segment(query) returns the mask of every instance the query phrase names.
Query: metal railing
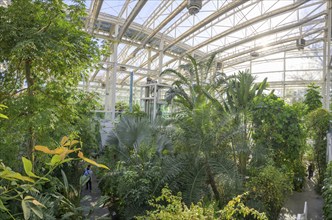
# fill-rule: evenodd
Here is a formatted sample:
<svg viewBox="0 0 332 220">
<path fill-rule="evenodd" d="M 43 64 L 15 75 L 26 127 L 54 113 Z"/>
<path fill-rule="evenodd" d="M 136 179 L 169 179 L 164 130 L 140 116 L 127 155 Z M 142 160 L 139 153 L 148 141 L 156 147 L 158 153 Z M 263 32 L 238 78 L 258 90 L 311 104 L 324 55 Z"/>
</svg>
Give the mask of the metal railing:
<svg viewBox="0 0 332 220">
<path fill-rule="evenodd" d="M 296 220 L 307 220 L 307 214 L 308 212 L 307 203 L 305 200 L 304 207 L 304 212 L 300 214 L 297 214 Z"/>
</svg>

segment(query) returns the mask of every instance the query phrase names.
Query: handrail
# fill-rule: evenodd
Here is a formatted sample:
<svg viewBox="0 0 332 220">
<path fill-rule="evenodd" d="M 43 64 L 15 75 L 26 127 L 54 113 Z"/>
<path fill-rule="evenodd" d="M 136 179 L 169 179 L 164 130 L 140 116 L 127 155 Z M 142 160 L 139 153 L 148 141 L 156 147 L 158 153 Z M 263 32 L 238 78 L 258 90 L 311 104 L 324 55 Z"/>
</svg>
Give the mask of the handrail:
<svg viewBox="0 0 332 220">
<path fill-rule="evenodd" d="M 297 214 L 296 220 L 307 220 L 307 216 L 308 210 L 307 205 L 307 201 L 305 201 L 304 205 L 304 209 L 303 213 L 299 214 Z"/>
</svg>

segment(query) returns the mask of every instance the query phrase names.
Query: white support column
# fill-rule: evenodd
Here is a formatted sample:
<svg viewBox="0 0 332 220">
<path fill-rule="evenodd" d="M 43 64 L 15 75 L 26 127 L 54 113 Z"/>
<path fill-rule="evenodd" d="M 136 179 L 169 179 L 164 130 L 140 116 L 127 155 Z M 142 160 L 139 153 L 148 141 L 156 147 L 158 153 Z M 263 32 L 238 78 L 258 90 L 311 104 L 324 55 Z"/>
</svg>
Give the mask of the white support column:
<svg viewBox="0 0 332 220">
<path fill-rule="evenodd" d="M 104 107 L 105 113 L 105 119 L 110 119 L 111 117 L 110 112 L 111 110 L 110 105 L 111 101 L 110 84 L 110 66 L 108 66 L 107 67 L 106 73 L 105 88 L 105 103 Z M 110 61 L 110 59 L 108 56 L 107 61 L 108 65 L 109 65 Z"/>
<path fill-rule="evenodd" d="M 111 77 L 110 84 L 111 82 L 111 103 L 110 101 L 111 106 L 110 111 L 111 109 L 111 118 L 113 122 L 115 118 L 115 113 L 116 95 L 116 90 L 117 72 L 117 55 L 118 55 L 117 51 L 119 42 L 114 42 L 113 45 L 113 52 L 112 57 L 113 67 L 113 71 Z M 115 38 L 117 38 L 119 31 L 119 25 L 116 25 L 115 30 Z"/>
<path fill-rule="evenodd" d="M 158 83 L 161 83 L 161 79 L 160 74 L 162 71 L 163 61 L 164 53 L 163 48 L 164 50 L 164 42 L 162 38 L 160 43 L 159 50 L 160 50 L 159 57 L 159 67 L 158 71 L 159 69 L 158 74 Z"/>
<path fill-rule="evenodd" d="M 327 49 L 326 56 L 326 65 L 324 69 L 326 69 L 326 73 L 327 77 L 326 78 L 327 82 L 326 95 L 326 109 L 330 110 L 329 109 L 329 108 L 331 100 L 331 96 L 330 92 L 331 88 L 331 71 L 332 71 L 330 67 L 331 57 L 331 38 L 332 26 L 331 28 L 332 22 L 332 3 L 331 1 L 327 1 L 327 8 L 328 12 L 326 25 L 327 27 L 326 51 Z M 325 52 L 325 48 L 324 46 L 324 50 Z"/>
<path fill-rule="evenodd" d="M 323 84 L 322 88 L 323 104 L 323 108 L 329 109 L 328 108 L 328 95 L 330 88 L 330 78 L 328 72 L 328 67 L 327 50 L 327 40 L 328 42 L 327 35 L 329 34 L 325 33 L 326 38 L 324 39 L 323 44 Z"/>
<path fill-rule="evenodd" d="M 151 70 L 150 72 L 151 68 L 151 48 L 149 48 L 147 49 L 148 55 L 148 75 L 150 78 L 151 74 Z"/>
<path fill-rule="evenodd" d="M 285 99 L 286 93 L 286 88 L 285 84 L 286 78 L 286 52 L 284 52 L 283 63 L 283 71 L 282 80 L 282 84 L 283 88 L 282 86 L 282 91 L 283 99 Z"/>
</svg>

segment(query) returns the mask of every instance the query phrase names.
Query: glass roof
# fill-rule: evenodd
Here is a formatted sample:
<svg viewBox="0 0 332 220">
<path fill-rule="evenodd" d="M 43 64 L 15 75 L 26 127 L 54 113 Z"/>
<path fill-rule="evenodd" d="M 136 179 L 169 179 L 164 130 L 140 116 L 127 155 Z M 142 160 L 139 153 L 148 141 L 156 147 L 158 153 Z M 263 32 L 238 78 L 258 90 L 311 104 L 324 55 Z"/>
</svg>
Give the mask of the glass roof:
<svg viewBox="0 0 332 220">
<path fill-rule="evenodd" d="M 180 64 L 186 62 L 186 54 L 190 54 L 199 60 L 209 57 L 213 53 L 217 53 L 218 62 L 222 64 L 222 70 L 227 74 L 232 74 L 240 70 L 248 69 L 261 80 L 265 77 L 277 87 L 287 85 L 286 81 L 303 84 L 312 78 L 322 85 L 324 68 L 323 48 L 332 41 L 327 38 L 327 30 L 331 31 L 326 18 L 332 13 L 328 11 L 328 0 L 202 0 L 202 9 L 195 15 L 190 15 L 187 8 L 189 0 L 93 0 L 86 2 L 88 16 L 86 28 L 98 38 L 109 40 L 112 48 L 116 47 L 109 59 L 102 61 L 108 66 L 91 74 L 90 81 L 101 85 L 106 83 L 107 71 L 117 74 L 116 81 L 119 88 L 128 88 L 129 82 L 129 73 L 134 71 L 134 84 L 138 85 L 145 82 L 147 76 L 157 80 L 160 72 L 166 68 L 175 68 Z M 165 76 L 160 82 L 171 83 L 173 76 Z M 300 73 L 305 75 L 303 83 L 298 81 Z M 304 39 L 304 45 L 299 45 L 300 39 Z M 113 69 L 116 62 L 117 70 Z M 70 0 L 65 1 L 70 5 Z"/>
</svg>

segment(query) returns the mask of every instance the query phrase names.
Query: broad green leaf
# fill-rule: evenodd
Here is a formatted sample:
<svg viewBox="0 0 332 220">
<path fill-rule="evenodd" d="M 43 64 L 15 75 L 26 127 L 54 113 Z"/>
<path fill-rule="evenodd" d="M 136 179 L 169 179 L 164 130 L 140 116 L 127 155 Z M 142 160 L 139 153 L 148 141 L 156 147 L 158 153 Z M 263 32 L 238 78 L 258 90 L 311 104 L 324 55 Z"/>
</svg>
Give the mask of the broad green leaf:
<svg viewBox="0 0 332 220">
<path fill-rule="evenodd" d="M 96 162 L 88 158 L 84 157 L 83 153 L 81 151 L 78 153 L 78 157 L 79 157 L 85 161 L 89 163 L 98 167 L 105 168 L 103 169 L 108 169 L 109 171 L 109 169 L 106 165 L 100 164 L 99 164 Z"/>
<path fill-rule="evenodd" d="M 5 171 L 0 172 L 0 178 L 6 179 L 11 181 L 16 180 L 26 181 L 30 182 L 34 182 L 34 180 L 29 177 L 25 176 L 23 176 L 19 173 L 13 171 L 7 170 L 3 170 Z"/>
<path fill-rule="evenodd" d="M 31 213 L 30 207 L 26 200 L 22 200 L 22 201 L 21 203 L 24 216 L 24 219 L 27 220 L 30 218 L 31 214 Z"/>
<path fill-rule="evenodd" d="M 32 173 L 32 162 L 28 159 L 24 157 L 22 157 L 22 160 L 25 172 L 28 176 L 30 176 L 34 177 L 36 175 Z"/>
<path fill-rule="evenodd" d="M 51 160 L 50 165 L 54 166 L 62 161 L 61 156 L 59 155 L 54 155 Z"/>
<path fill-rule="evenodd" d="M 22 157 L 23 165 L 24 165 L 24 169 L 26 173 L 29 177 L 32 177 L 41 179 L 48 180 L 47 178 L 42 177 L 35 175 L 32 171 L 32 162 L 26 158 L 24 157 Z"/>
</svg>

